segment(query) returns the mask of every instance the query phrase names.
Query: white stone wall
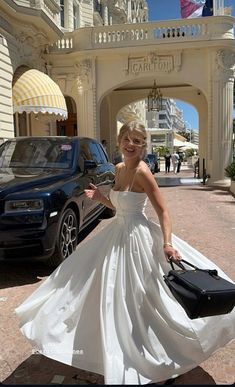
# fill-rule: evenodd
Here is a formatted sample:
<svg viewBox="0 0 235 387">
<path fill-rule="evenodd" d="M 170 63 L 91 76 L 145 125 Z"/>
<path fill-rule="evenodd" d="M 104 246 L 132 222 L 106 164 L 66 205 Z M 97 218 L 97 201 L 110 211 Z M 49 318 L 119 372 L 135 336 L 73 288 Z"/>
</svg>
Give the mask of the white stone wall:
<svg viewBox="0 0 235 387">
<path fill-rule="evenodd" d="M 92 0 L 86 0 L 81 3 L 81 16 L 80 14 L 81 22 L 81 27 L 84 27 L 93 26 L 93 4 Z"/>
<path fill-rule="evenodd" d="M 8 138 L 9 137 L 14 137 L 13 120 L 12 95 L 12 77 L 13 71 L 10 57 L 9 56 L 9 50 L 7 41 L 4 37 L 0 36 L 0 137 Z"/>
</svg>

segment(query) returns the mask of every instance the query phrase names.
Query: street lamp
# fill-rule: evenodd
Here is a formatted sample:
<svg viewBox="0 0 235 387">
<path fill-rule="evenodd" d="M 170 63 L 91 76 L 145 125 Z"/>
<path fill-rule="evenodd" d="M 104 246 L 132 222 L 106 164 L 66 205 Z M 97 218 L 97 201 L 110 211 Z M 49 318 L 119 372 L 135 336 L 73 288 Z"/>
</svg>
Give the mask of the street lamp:
<svg viewBox="0 0 235 387">
<path fill-rule="evenodd" d="M 163 105 L 162 93 L 161 93 L 160 89 L 158 89 L 156 85 L 156 81 L 154 79 L 154 84 L 148 95 L 148 111 L 161 111 L 163 107 L 162 105 Z"/>
</svg>

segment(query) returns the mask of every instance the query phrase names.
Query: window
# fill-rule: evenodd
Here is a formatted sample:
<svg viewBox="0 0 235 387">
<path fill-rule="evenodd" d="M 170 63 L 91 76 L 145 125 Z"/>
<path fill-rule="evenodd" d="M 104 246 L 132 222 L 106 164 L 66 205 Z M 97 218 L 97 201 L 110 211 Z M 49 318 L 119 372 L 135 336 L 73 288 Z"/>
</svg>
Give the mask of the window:
<svg viewBox="0 0 235 387">
<path fill-rule="evenodd" d="M 102 162 L 103 164 L 108 162 L 107 156 L 104 151 L 102 147 L 99 145 L 97 145 L 100 153 Z"/>
<path fill-rule="evenodd" d="M 75 4 L 73 6 L 73 26 L 74 30 L 78 29 L 80 25 L 80 23 L 79 16 L 80 18 L 79 10 L 79 6 Z"/>
<path fill-rule="evenodd" d="M 80 154 L 83 160 L 92 160 L 93 158 L 87 142 L 83 141 L 81 141 L 80 148 Z"/>
<path fill-rule="evenodd" d="M 89 149 L 92 155 L 92 158 L 98 165 L 103 163 L 102 160 L 102 158 L 98 148 L 98 145 L 96 143 L 92 142 L 90 142 L 89 145 Z"/>
<path fill-rule="evenodd" d="M 100 1 L 96 0 L 94 2 L 94 11 L 99 13 L 100 15 L 101 17 L 102 15 L 102 4 L 100 4 Z"/>
<path fill-rule="evenodd" d="M 60 0 L 60 7 L 61 9 L 60 13 L 60 17 L 61 27 L 65 27 L 65 11 L 64 0 Z"/>
<path fill-rule="evenodd" d="M 63 124 L 63 126 L 60 126 L 59 131 L 59 136 L 65 136 L 66 134 L 66 128 Z"/>
<path fill-rule="evenodd" d="M 0 157 L 3 166 L 11 168 L 15 167 L 32 168 L 68 168 L 72 166 L 73 152 L 73 146 L 69 139 L 56 139 L 44 138 L 30 139 L 30 137 L 26 139 L 14 140 L 5 143 L 3 148 L 1 146 Z"/>
<path fill-rule="evenodd" d="M 159 120 L 165 120 L 167 118 L 166 114 L 159 114 Z"/>
</svg>

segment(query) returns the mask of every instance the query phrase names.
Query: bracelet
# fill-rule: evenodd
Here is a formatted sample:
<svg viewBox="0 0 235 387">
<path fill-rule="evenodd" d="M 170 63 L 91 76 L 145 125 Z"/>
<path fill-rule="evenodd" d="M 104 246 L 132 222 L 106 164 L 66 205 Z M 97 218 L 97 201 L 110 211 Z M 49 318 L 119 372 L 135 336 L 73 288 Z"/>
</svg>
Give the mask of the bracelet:
<svg viewBox="0 0 235 387">
<path fill-rule="evenodd" d="M 164 247 L 168 246 L 173 247 L 171 243 L 170 242 L 166 242 L 163 244 L 163 248 Z"/>
</svg>

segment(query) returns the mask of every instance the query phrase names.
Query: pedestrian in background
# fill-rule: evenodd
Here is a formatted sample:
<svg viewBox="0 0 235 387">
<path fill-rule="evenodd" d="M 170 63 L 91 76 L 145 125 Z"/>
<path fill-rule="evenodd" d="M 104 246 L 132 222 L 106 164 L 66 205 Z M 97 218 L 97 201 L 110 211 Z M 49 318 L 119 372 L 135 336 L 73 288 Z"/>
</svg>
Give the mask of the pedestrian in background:
<svg viewBox="0 0 235 387">
<path fill-rule="evenodd" d="M 118 146 L 116 146 L 114 151 L 112 155 L 112 163 L 115 165 L 121 162 L 122 162 L 122 155 L 120 151 Z"/>
<path fill-rule="evenodd" d="M 177 173 L 179 159 L 179 156 L 177 152 L 175 150 L 171 157 L 172 162 L 173 166 L 173 171 L 176 175 Z"/>
<path fill-rule="evenodd" d="M 167 151 L 164 157 L 165 159 L 165 173 L 169 173 L 170 171 L 171 159 L 171 155 L 169 151 Z"/>
<path fill-rule="evenodd" d="M 181 166 L 183 159 L 182 155 L 179 151 L 177 152 L 179 157 L 177 167 L 177 173 L 179 173 L 181 168 Z"/>
<path fill-rule="evenodd" d="M 107 153 L 107 142 L 104 138 L 101 142 L 103 147 Z"/>
</svg>

